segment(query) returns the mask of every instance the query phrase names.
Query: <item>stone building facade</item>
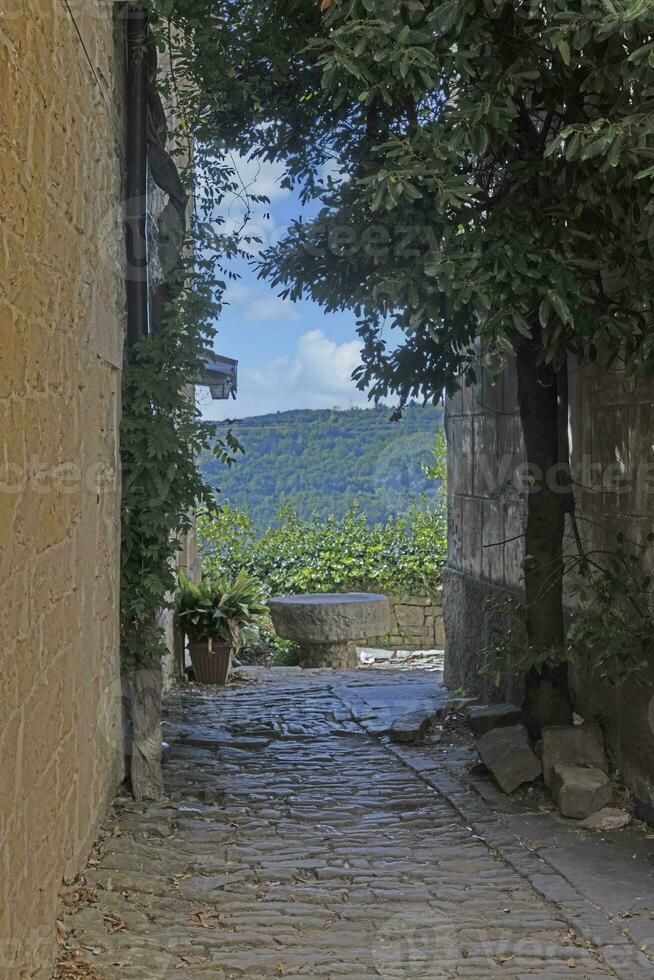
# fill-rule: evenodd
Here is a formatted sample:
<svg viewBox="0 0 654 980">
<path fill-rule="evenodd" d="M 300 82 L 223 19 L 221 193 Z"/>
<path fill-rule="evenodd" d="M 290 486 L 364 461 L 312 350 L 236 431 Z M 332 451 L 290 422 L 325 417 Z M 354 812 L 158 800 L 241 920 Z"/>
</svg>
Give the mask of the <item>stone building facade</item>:
<svg viewBox="0 0 654 980">
<path fill-rule="evenodd" d="M 521 594 L 525 500 L 511 488 L 524 458 L 514 370 L 509 369 L 495 381 L 483 372 L 477 385 L 460 391 L 447 405 L 449 550 L 443 597 L 447 644 L 445 678 L 451 690 L 462 687 L 493 700 L 521 700 L 519 686 L 508 677 L 498 691 L 479 672 L 482 649 L 507 628 L 501 599 Z M 654 523 L 654 383 L 634 383 L 620 371 L 570 365 L 570 432 L 575 495 L 585 549 L 615 550 L 618 532 L 635 543 L 645 543 Z M 654 799 L 654 664 L 643 687 L 608 687 L 582 667 L 573 671 L 572 684 L 576 710 L 586 719 L 597 718 L 602 723 L 614 760 L 637 799 L 650 806 Z M 654 549 L 645 551 L 645 570 L 653 571 Z"/>
<path fill-rule="evenodd" d="M 119 525 L 118 437 L 123 336 L 125 331 L 123 233 L 120 203 L 123 185 L 123 57 L 113 21 L 117 5 L 100 0 L 21 0 L 3 4 L 0 14 L 0 354 L 0 621 L 3 640 L 0 657 L 0 975 L 5 979 L 51 976 L 57 896 L 62 879 L 72 877 L 85 863 L 101 817 L 120 780 L 123 767 L 118 649 Z"/>
</svg>

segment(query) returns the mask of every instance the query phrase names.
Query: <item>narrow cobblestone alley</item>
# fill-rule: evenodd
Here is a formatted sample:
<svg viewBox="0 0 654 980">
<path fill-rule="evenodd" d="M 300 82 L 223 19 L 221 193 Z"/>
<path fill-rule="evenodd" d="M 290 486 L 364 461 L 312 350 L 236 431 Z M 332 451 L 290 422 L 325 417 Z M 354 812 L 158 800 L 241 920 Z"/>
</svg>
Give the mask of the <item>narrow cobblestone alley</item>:
<svg viewBox="0 0 654 980">
<path fill-rule="evenodd" d="M 499 833 L 482 801 L 432 762 L 410 764 L 381 739 L 366 731 L 384 711 L 384 690 L 394 702 L 442 704 L 445 694 L 426 673 L 375 672 L 373 691 L 369 672 L 279 672 L 269 671 L 267 680 L 217 691 L 193 689 L 173 695 L 168 725 L 172 746 L 166 773 L 168 799 L 164 804 L 141 805 L 119 798 L 106 824 L 107 835 L 85 876 L 86 885 L 69 888 L 58 976 L 96 976 L 108 980 L 215 977 L 427 978 L 593 978 L 619 976 L 629 980 L 650 974 L 632 943 L 528 851 Z M 475 820 L 488 823 L 488 836 L 478 830 Z M 569 928 L 572 914 L 580 927 Z M 546 881 L 538 891 L 531 882 Z"/>
</svg>

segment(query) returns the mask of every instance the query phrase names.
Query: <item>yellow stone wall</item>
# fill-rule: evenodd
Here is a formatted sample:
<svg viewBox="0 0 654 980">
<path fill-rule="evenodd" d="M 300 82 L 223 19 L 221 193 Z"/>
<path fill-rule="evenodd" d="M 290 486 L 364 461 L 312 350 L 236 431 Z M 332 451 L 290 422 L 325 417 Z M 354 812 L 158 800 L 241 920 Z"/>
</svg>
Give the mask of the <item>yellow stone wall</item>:
<svg viewBox="0 0 654 980">
<path fill-rule="evenodd" d="M 51 977 L 58 887 L 83 866 L 103 812 L 123 774 L 118 653 L 119 504 L 117 470 L 120 373 L 124 329 L 123 234 L 121 225 L 123 64 L 113 20 L 117 5 L 106 0 L 4 0 L 0 4 L 0 676 L 0 978 Z"/>
</svg>

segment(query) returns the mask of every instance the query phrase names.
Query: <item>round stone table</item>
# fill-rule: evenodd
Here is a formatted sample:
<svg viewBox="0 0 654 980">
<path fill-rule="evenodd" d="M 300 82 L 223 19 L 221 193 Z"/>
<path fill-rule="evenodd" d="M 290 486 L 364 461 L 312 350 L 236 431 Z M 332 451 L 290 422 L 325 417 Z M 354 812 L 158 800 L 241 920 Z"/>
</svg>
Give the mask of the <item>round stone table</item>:
<svg viewBox="0 0 654 980">
<path fill-rule="evenodd" d="M 268 600 L 268 606 L 275 629 L 279 636 L 296 641 L 300 647 L 300 662 L 303 667 L 353 668 L 357 666 L 356 646 L 382 636 L 391 629 L 389 600 L 384 596 L 368 593 L 317 593 L 293 596 L 277 596 Z"/>
</svg>

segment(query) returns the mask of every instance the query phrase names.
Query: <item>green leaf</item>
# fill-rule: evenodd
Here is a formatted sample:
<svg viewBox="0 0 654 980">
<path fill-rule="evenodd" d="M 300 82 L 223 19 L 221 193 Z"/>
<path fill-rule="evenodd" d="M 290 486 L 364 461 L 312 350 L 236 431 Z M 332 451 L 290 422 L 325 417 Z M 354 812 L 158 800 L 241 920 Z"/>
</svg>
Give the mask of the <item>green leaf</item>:
<svg viewBox="0 0 654 980">
<path fill-rule="evenodd" d="M 403 182 L 402 186 L 404 195 L 411 200 L 418 200 L 423 197 L 422 193 L 413 185 L 407 182 Z"/>
<path fill-rule="evenodd" d="M 520 334 L 528 338 L 532 336 L 530 326 L 520 314 L 513 312 L 512 315 L 512 321 L 515 328 Z"/>
<path fill-rule="evenodd" d="M 544 158 L 547 158 L 554 154 L 561 144 L 563 140 L 562 134 L 558 134 L 548 142 L 546 146 L 545 150 L 543 154 Z"/>
<path fill-rule="evenodd" d="M 573 316 L 571 311 L 561 296 L 551 289 L 547 294 L 547 299 L 564 324 L 573 324 Z"/>
<path fill-rule="evenodd" d="M 617 136 L 613 141 L 607 155 L 607 160 L 612 167 L 617 167 L 620 161 L 621 152 L 623 140 L 622 140 L 621 136 Z"/>
<path fill-rule="evenodd" d="M 551 306 L 547 299 L 543 299 L 540 304 L 539 309 L 539 322 L 544 329 L 547 325 L 549 319 L 549 315 L 551 311 Z"/>
<path fill-rule="evenodd" d="M 470 143 L 474 152 L 481 156 L 484 154 L 488 145 L 488 133 L 485 127 L 479 126 L 470 131 Z"/>
</svg>

